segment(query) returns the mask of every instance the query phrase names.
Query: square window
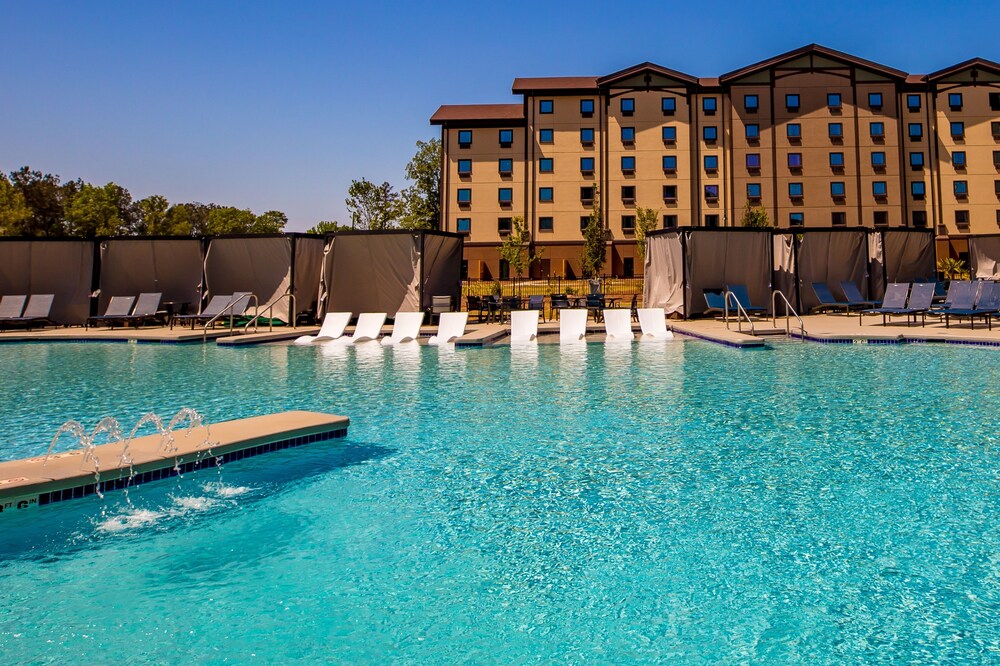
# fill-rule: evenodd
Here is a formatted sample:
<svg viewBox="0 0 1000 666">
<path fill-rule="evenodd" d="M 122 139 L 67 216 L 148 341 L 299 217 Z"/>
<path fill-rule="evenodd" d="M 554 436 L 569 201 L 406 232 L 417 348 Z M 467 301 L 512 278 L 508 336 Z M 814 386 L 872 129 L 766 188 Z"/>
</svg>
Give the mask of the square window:
<svg viewBox="0 0 1000 666">
<path fill-rule="evenodd" d="M 1000 151 L 993 151 L 992 154 L 994 167 L 1000 168 Z"/>
<path fill-rule="evenodd" d="M 887 185 L 886 181 L 873 181 L 872 186 L 872 191 L 874 196 L 879 198 L 887 196 Z"/>
<path fill-rule="evenodd" d="M 968 185 L 967 181 L 961 180 L 955 180 L 953 186 L 954 194 L 958 197 L 964 197 L 968 195 Z"/>
<path fill-rule="evenodd" d="M 662 159 L 662 164 L 663 170 L 668 172 L 672 172 L 676 171 L 677 163 L 677 157 L 673 155 L 665 155 Z"/>
<path fill-rule="evenodd" d="M 512 224 L 512 218 L 508 217 L 498 218 L 498 223 L 497 227 L 500 234 L 508 234 L 511 232 Z"/>
<path fill-rule="evenodd" d="M 718 199 L 719 193 L 719 185 L 704 185 L 704 191 L 705 199 L 709 201 L 713 201 Z"/>
<path fill-rule="evenodd" d="M 995 180 L 994 183 L 994 187 L 995 195 L 1000 196 L 1000 180 Z"/>
<path fill-rule="evenodd" d="M 586 145 L 592 145 L 594 142 L 594 128 L 581 128 L 580 132 L 580 136 L 581 144 Z"/>
<path fill-rule="evenodd" d="M 670 126 L 663 126 L 662 129 L 662 138 L 663 142 L 671 144 L 676 141 L 676 127 Z"/>
<path fill-rule="evenodd" d="M 663 224 L 664 228 L 672 228 L 677 226 L 678 215 L 663 215 Z"/>
<path fill-rule="evenodd" d="M 590 221 L 590 216 L 582 216 L 580 219 L 580 227 L 581 231 L 585 231 L 588 226 Z"/>
<path fill-rule="evenodd" d="M 797 112 L 800 107 L 800 96 L 797 94 L 785 94 L 785 102 L 786 110 L 790 112 Z"/>
<path fill-rule="evenodd" d="M 755 170 L 760 168 L 761 164 L 760 154 L 752 153 L 748 153 L 746 156 L 746 167 L 751 170 Z"/>
<path fill-rule="evenodd" d="M 718 130 L 716 126 L 705 126 L 703 129 L 703 138 L 706 143 L 713 143 L 717 141 L 718 135 Z"/>
<path fill-rule="evenodd" d="M 883 105 L 883 98 L 881 93 L 869 93 L 868 97 L 868 101 L 869 107 L 873 110 L 880 110 Z"/>
<path fill-rule="evenodd" d="M 988 97 L 991 110 L 1000 111 L 1000 93 L 996 92 L 990 92 Z"/>
<path fill-rule="evenodd" d="M 907 101 L 907 107 L 910 112 L 916 112 L 920 110 L 922 105 L 921 100 L 921 96 L 917 94 L 908 94 L 906 99 Z"/>
<path fill-rule="evenodd" d="M 457 191 L 457 200 L 459 204 L 467 204 L 471 203 L 472 196 L 472 192 L 471 188 L 459 188 Z"/>
<path fill-rule="evenodd" d="M 1000 122 L 992 121 L 991 124 L 991 134 L 994 139 L 1000 139 Z"/>
<path fill-rule="evenodd" d="M 540 187 L 539 190 L 539 201 L 548 203 L 553 201 L 554 195 L 554 188 L 550 187 Z"/>
<path fill-rule="evenodd" d="M 799 227 L 804 225 L 804 213 L 800 212 L 791 212 L 789 215 L 789 226 Z"/>
<path fill-rule="evenodd" d="M 843 138 L 843 123 L 828 123 L 828 134 L 829 138 L 835 140 L 839 140 Z"/>
<path fill-rule="evenodd" d="M 673 115 L 676 110 L 676 99 L 673 97 L 663 97 L 661 101 L 661 109 L 664 115 Z"/>
<path fill-rule="evenodd" d="M 554 162 L 553 158 L 540 158 L 539 163 L 539 173 L 552 173 L 554 169 Z"/>
<path fill-rule="evenodd" d="M 787 157 L 787 161 L 789 169 L 801 169 L 803 165 L 801 153 L 789 153 Z"/>
<path fill-rule="evenodd" d="M 842 169 L 845 163 L 844 160 L 844 153 L 840 152 L 830 152 L 829 155 L 829 163 L 832 168 L 837 169 Z"/>
<path fill-rule="evenodd" d="M 634 114 L 635 108 L 635 102 L 634 98 L 622 98 L 620 101 L 620 106 L 622 115 L 626 116 L 630 116 Z"/>
<path fill-rule="evenodd" d="M 745 127 L 745 138 L 749 141 L 755 141 L 759 139 L 760 135 L 759 124 L 747 124 Z"/>
<path fill-rule="evenodd" d="M 886 164 L 886 156 L 885 152 L 879 151 L 875 151 L 871 153 L 871 164 L 874 169 L 881 169 L 885 168 Z"/>
<path fill-rule="evenodd" d="M 593 202 L 594 198 L 594 187 L 590 186 L 591 187 L 580 187 L 580 196 L 582 204 L 588 205 Z"/>
<path fill-rule="evenodd" d="M 797 123 L 791 123 L 786 126 L 786 135 L 788 139 L 793 140 L 797 140 L 801 138 L 801 125 Z"/>
<path fill-rule="evenodd" d="M 621 220 L 621 226 L 623 231 L 634 231 L 635 225 L 635 215 L 622 215 Z"/>
<path fill-rule="evenodd" d="M 913 211 L 912 218 L 914 228 L 926 228 L 927 224 L 927 215 L 926 211 Z"/>
<path fill-rule="evenodd" d="M 948 96 L 948 101 L 950 110 L 955 111 L 961 111 L 963 104 L 963 95 L 960 93 L 950 93 Z"/>
<path fill-rule="evenodd" d="M 968 226 L 969 222 L 969 211 L 965 210 L 955 210 L 955 221 L 956 225 L 963 227 Z"/>
<path fill-rule="evenodd" d="M 623 173 L 633 173 L 635 169 L 635 156 L 623 156 L 621 159 L 621 168 Z"/>
<path fill-rule="evenodd" d="M 539 217 L 539 231 L 552 231 L 554 227 L 553 217 L 547 216 Z"/>
<path fill-rule="evenodd" d="M 621 127 L 621 139 L 622 143 L 629 144 L 634 143 L 635 137 L 635 131 L 634 127 Z"/>
<path fill-rule="evenodd" d="M 835 198 L 842 198 L 846 196 L 846 191 L 845 182 L 836 181 L 835 182 L 831 182 L 830 187 L 831 196 Z"/>
<path fill-rule="evenodd" d="M 880 122 L 870 122 L 870 137 L 877 140 L 884 138 L 885 132 L 884 123 Z"/>
<path fill-rule="evenodd" d="M 540 100 L 539 105 L 539 114 L 552 114 L 554 111 L 554 104 L 553 100 Z"/>
<path fill-rule="evenodd" d="M 513 160 L 504 158 L 498 160 L 498 170 L 501 175 L 508 175 L 512 174 Z"/>
<path fill-rule="evenodd" d="M 958 169 L 966 169 L 966 153 L 963 151 L 953 151 L 952 154 L 952 164 L 953 168 Z"/>
<path fill-rule="evenodd" d="M 908 123 L 908 135 L 910 139 L 914 141 L 918 141 L 922 139 L 923 133 L 922 123 Z"/>
<path fill-rule="evenodd" d="M 513 140 L 513 131 L 509 129 L 504 129 L 499 131 L 499 143 L 501 147 L 511 147 Z"/>
<path fill-rule="evenodd" d="M 750 199 L 760 199 L 762 194 L 762 187 L 760 183 L 747 183 L 747 197 Z"/>
<path fill-rule="evenodd" d="M 472 142 L 472 130 L 460 130 L 458 133 L 458 142 L 460 148 L 467 148 L 471 146 Z"/>
<path fill-rule="evenodd" d="M 635 199 L 635 186 L 621 186 L 621 195 L 623 202 L 628 203 L 632 203 Z"/>
<path fill-rule="evenodd" d="M 580 102 L 580 112 L 583 117 L 590 117 L 593 115 L 595 108 L 594 100 L 590 99 L 582 99 Z"/>
<path fill-rule="evenodd" d="M 840 109 L 842 106 L 842 98 L 841 94 L 837 93 L 827 93 L 827 105 L 831 110 Z"/>
<path fill-rule="evenodd" d="M 744 107 L 747 112 L 754 113 L 758 111 L 759 107 L 759 99 L 758 95 L 744 95 Z"/>
<path fill-rule="evenodd" d="M 834 211 L 831 215 L 831 224 L 834 226 L 846 226 L 846 213 L 842 211 Z"/>
<path fill-rule="evenodd" d="M 888 226 L 888 211 L 873 211 L 873 221 L 875 226 Z"/>
<path fill-rule="evenodd" d="M 788 188 L 789 196 L 794 199 L 799 199 L 803 197 L 803 184 L 801 183 L 794 182 L 788 184 Z"/>
<path fill-rule="evenodd" d="M 964 122 L 950 122 L 950 130 L 951 136 L 955 139 L 960 139 L 964 137 Z"/>
<path fill-rule="evenodd" d="M 719 214 L 706 214 L 704 219 L 706 227 L 719 227 Z"/>
<path fill-rule="evenodd" d="M 712 172 L 717 171 L 718 167 L 718 157 L 714 155 L 708 155 L 704 157 L 704 167 L 707 172 Z"/>
<path fill-rule="evenodd" d="M 702 99 L 702 106 L 703 112 L 707 115 L 714 115 L 717 110 L 717 99 L 714 97 L 707 97 Z"/>
<path fill-rule="evenodd" d="M 472 159 L 459 159 L 457 168 L 459 176 L 466 176 L 471 175 L 472 171 Z"/>
<path fill-rule="evenodd" d="M 456 228 L 458 233 L 471 233 L 471 218 L 458 218 Z"/>
<path fill-rule="evenodd" d="M 499 188 L 498 193 L 498 197 L 499 203 L 508 205 L 512 203 L 512 195 L 513 191 L 512 188 Z"/>
<path fill-rule="evenodd" d="M 551 129 L 539 129 L 539 142 L 543 144 L 552 144 L 554 141 L 554 131 Z"/>
<path fill-rule="evenodd" d="M 664 185 L 662 189 L 663 193 L 663 199 L 669 202 L 673 202 L 677 200 L 677 185 Z"/>
<path fill-rule="evenodd" d="M 924 153 L 920 152 L 911 152 L 909 155 L 910 166 L 915 169 L 922 169 L 924 165 Z"/>
<path fill-rule="evenodd" d="M 593 173 L 594 169 L 595 160 L 591 157 L 585 157 L 580 159 L 580 168 L 581 172 L 586 173 Z"/>
<path fill-rule="evenodd" d="M 914 199 L 923 199 L 925 195 L 926 191 L 926 187 L 924 181 L 915 181 L 911 183 L 911 194 Z"/>
</svg>

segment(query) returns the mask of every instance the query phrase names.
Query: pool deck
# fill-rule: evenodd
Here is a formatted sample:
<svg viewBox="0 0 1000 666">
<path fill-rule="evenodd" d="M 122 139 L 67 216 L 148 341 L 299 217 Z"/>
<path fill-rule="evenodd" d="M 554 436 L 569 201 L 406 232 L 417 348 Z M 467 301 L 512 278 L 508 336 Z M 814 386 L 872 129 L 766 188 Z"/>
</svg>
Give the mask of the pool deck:
<svg viewBox="0 0 1000 666">
<path fill-rule="evenodd" d="M 291 411 L 281 413 L 222 422 L 189 429 L 179 428 L 173 431 L 171 441 L 158 434 L 139 437 L 126 444 L 123 440 L 97 446 L 90 457 L 81 449 L 54 454 L 47 459 L 43 456 L 0 463 L 0 513 L 14 509 L 29 508 L 124 488 L 274 451 L 346 436 L 350 420 L 346 417 L 305 411 Z M 95 458 L 100 464 L 99 479 L 95 474 Z"/>
</svg>

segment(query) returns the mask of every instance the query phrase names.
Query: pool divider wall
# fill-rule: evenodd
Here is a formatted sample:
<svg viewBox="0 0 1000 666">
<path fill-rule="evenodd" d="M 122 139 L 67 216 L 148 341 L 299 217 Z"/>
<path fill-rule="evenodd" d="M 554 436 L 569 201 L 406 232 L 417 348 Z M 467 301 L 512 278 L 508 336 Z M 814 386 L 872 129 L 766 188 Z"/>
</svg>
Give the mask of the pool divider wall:
<svg viewBox="0 0 1000 666">
<path fill-rule="evenodd" d="M 34 507 L 138 485 L 271 452 L 346 436 L 349 424 L 348 417 L 303 411 L 290 411 L 281 413 L 235 420 L 175 431 L 169 447 L 164 447 L 163 437 L 159 434 L 140 437 L 129 442 L 125 456 L 125 442 L 119 441 L 97 446 L 89 458 L 82 449 L 52 454 L 47 463 L 44 456 L 0 463 L 0 512 Z M 100 475 L 95 477 L 94 456 L 100 463 Z"/>
</svg>

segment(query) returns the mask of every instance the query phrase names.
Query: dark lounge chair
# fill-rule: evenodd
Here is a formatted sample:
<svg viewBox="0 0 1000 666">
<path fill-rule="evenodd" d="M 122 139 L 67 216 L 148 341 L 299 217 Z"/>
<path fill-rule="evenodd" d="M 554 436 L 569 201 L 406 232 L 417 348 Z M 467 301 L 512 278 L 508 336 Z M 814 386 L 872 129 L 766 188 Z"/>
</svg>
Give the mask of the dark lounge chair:
<svg viewBox="0 0 1000 666">
<path fill-rule="evenodd" d="M 559 313 L 561 309 L 569 309 L 571 306 L 568 296 L 566 294 L 558 293 L 550 294 L 550 311 L 555 319 L 559 319 Z"/>
<path fill-rule="evenodd" d="M 847 302 L 851 302 L 863 308 L 873 308 L 880 305 L 878 301 L 865 299 L 857 285 L 851 281 L 841 281 L 840 286 L 845 296 Z"/>
<path fill-rule="evenodd" d="M 911 325 L 911 318 L 915 323 L 917 314 L 921 316 L 921 325 L 925 324 L 925 317 L 929 310 L 934 294 L 934 283 L 916 283 L 910 290 L 910 285 L 903 283 L 891 283 L 886 291 L 886 296 L 881 307 L 872 309 L 864 310 L 859 313 L 859 322 L 864 314 L 881 314 L 884 326 L 892 316 L 903 315 L 907 316 L 907 325 Z M 905 298 L 909 292 L 909 299 Z"/>
<path fill-rule="evenodd" d="M 439 323 L 441 313 L 452 312 L 452 297 L 448 295 L 431 296 L 431 305 L 428 319 L 429 323 L 433 323 L 436 319 Z"/>
<path fill-rule="evenodd" d="M 543 323 L 546 321 L 544 307 L 544 296 L 538 295 L 532 295 L 528 297 L 527 310 L 536 310 L 540 312 Z"/>
<path fill-rule="evenodd" d="M 951 316 L 960 319 L 969 319 L 971 328 L 975 329 L 975 319 L 983 316 L 991 330 L 990 316 L 1000 311 L 1000 285 L 992 282 L 983 282 L 979 285 L 971 284 L 969 289 L 964 290 L 954 298 L 952 305 L 947 308 L 934 311 L 937 315 L 944 316 L 946 328 L 950 327 Z"/>
<path fill-rule="evenodd" d="M 724 292 L 716 290 L 703 290 L 703 295 L 705 299 L 707 307 L 704 314 L 723 314 L 725 310 L 725 301 Z"/>
<path fill-rule="evenodd" d="M 36 325 L 54 324 L 50 317 L 54 294 L 36 294 L 30 296 L 22 314 L 17 317 L 0 318 L 0 330 L 10 326 L 24 326 L 29 329 Z"/>
<path fill-rule="evenodd" d="M 197 323 L 207 323 L 213 320 L 219 321 L 233 319 L 244 314 L 249 304 L 252 293 L 248 292 L 237 292 L 231 295 L 214 295 L 201 313 L 190 315 L 178 315 L 173 318 L 172 323 L 178 321 L 185 322 L 190 320 L 192 330 Z"/>
<path fill-rule="evenodd" d="M 849 313 L 852 308 L 861 308 L 870 307 L 870 303 L 863 301 L 840 301 L 836 299 L 827 284 L 822 282 L 812 282 L 811 286 L 817 299 L 820 303 L 810 309 L 810 313 L 821 312 L 825 310 L 837 310 L 841 309 Z"/>
<path fill-rule="evenodd" d="M 85 323 L 85 329 L 91 325 L 97 326 L 101 323 L 107 323 L 112 329 L 114 323 L 120 321 L 129 316 L 136 300 L 134 296 L 112 296 L 103 315 L 97 315 L 89 317 Z"/>
<path fill-rule="evenodd" d="M 729 292 L 731 292 L 732 296 L 739 304 L 748 315 L 762 315 L 766 314 L 766 307 L 756 306 L 752 304 L 746 285 L 734 284 L 726 287 Z M 736 305 L 731 302 L 731 309 L 736 309 Z"/>
<path fill-rule="evenodd" d="M 466 298 L 466 309 L 470 316 L 475 312 L 477 316 L 477 323 L 482 323 L 485 314 L 488 310 L 484 306 L 482 297 L 473 295 L 468 295 Z"/>
<path fill-rule="evenodd" d="M 976 288 L 973 282 L 968 280 L 952 280 L 943 299 L 943 303 L 933 306 L 932 309 L 943 310 L 952 307 L 973 307 L 976 293 Z"/>
<path fill-rule="evenodd" d="M 0 301 L 0 320 L 5 319 L 19 318 L 23 312 L 27 298 L 27 295 L 4 295 Z"/>
<path fill-rule="evenodd" d="M 141 293 L 138 298 L 132 313 L 123 320 L 126 325 L 134 325 L 138 327 L 146 323 L 159 321 L 159 317 L 158 313 L 162 297 L 162 293 L 157 292 L 155 293 Z"/>
</svg>

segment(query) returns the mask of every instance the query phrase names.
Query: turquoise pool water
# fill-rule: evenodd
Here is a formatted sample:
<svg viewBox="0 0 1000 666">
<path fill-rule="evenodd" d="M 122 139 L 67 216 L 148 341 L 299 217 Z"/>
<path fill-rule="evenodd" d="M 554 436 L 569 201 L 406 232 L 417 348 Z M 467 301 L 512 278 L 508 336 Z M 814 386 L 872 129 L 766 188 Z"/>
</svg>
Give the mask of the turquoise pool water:
<svg viewBox="0 0 1000 666">
<path fill-rule="evenodd" d="M 540 345 L 535 353 L 505 348 L 459 351 L 261 347 L 245 349 L 87 344 L 7 345 L 0 348 L 3 459 L 41 453 L 62 421 L 113 415 L 129 426 L 148 410 L 168 415 L 187 405 L 215 421 L 297 407 L 351 415 L 349 439 L 286 451 L 136 489 L 127 503 L 120 493 L 4 517 L 0 527 L 0 652 L 5 663 L 274 663 L 292 659 L 346 663 L 562 662 L 783 663 L 996 663 L 1000 658 L 1000 463 L 995 417 L 1000 411 L 1000 374 L 995 350 L 924 345 L 882 347 L 781 344 L 764 351 L 737 351 L 707 343 L 677 342 L 624 347 Z"/>
</svg>

